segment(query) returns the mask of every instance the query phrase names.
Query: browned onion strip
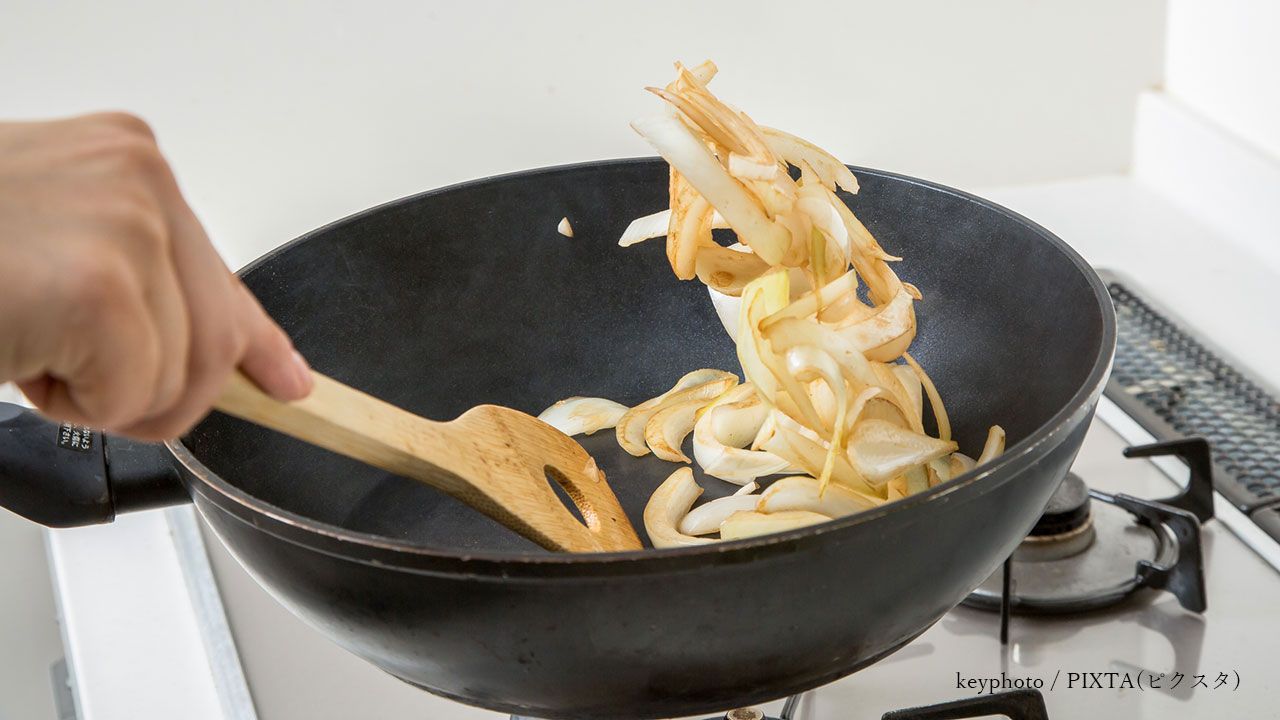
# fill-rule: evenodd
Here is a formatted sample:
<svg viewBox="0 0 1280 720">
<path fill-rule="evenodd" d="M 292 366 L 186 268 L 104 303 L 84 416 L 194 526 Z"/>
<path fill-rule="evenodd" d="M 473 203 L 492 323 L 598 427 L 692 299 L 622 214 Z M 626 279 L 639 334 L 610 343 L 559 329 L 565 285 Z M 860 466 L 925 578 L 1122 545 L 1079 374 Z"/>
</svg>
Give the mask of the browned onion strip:
<svg viewBox="0 0 1280 720">
<path fill-rule="evenodd" d="M 951 441 L 951 428 L 948 415 L 940 395 L 930 377 L 913 357 L 908 353 L 904 352 L 902 356 L 919 379 L 930 401 L 938 428 L 940 440 Z"/>
</svg>

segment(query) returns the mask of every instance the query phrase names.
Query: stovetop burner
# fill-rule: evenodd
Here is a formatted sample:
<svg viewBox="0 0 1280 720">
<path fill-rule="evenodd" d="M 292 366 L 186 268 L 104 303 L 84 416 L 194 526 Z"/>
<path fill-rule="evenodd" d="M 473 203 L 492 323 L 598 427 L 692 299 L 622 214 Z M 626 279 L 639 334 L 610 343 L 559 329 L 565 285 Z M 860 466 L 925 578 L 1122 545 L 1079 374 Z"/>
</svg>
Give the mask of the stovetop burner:
<svg viewBox="0 0 1280 720">
<path fill-rule="evenodd" d="M 1071 472 L 1062 482 L 1029 535 L 1014 553 L 1014 558 L 1033 566 L 1040 566 L 1050 562 L 1076 556 L 1091 546 L 1096 536 L 1094 517 L 1089 489 L 1080 477 Z"/>
<path fill-rule="evenodd" d="M 1126 457 L 1181 456 L 1192 469 L 1187 490 L 1174 497 L 1149 502 L 1123 494 L 1113 495 L 1092 490 L 1076 474 L 1068 474 L 1027 539 L 1015 551 L 1003 570 L 993 574 L 963 604 L 990 610 L 1001 609 L 1008 585 L 1008 609 L 1022 613 L 1065 613 L 1095 609 L 1117 603 L 1143 587 L 1172 591 L 1186 609 L 1201 613 L 1206 607 L 1199 524 L 1213 517 L 1211 463 L 1208 444 L 1203 439 L 1191 438 L 1126 449 Z"/>
</svg>

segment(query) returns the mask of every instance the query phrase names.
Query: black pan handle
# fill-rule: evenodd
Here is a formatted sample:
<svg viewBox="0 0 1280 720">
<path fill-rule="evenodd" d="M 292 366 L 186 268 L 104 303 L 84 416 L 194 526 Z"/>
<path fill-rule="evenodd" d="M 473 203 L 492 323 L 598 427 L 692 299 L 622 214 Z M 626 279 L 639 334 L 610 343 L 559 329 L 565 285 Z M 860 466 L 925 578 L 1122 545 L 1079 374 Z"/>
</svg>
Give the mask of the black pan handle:
<svg viewBox="0 0 1280 720">
<path fill-rule="evenodd" d="M 100 433 L 84 426 L 54 423 L 32 410 L 9 403 L 0 403 L 0 506 L 48 527 L 73 527 L 111 522 L 118 513 L 161 507 L 189 501 L 169 451 L 163 444 L 143 443 Z"/>
</svg>

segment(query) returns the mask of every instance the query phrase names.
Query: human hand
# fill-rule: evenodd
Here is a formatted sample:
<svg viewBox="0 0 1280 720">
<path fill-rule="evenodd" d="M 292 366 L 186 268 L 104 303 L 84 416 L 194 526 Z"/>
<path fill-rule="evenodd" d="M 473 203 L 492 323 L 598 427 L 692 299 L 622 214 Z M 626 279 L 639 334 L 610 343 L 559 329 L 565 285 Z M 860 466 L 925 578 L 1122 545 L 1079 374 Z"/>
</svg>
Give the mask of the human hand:
<svg viewBox="0 0 1280 720">
<path fill-rule="evenodd" d="M 47 122 L 0 123 L 0 382 L 13 379 L 34 404 L 53 419 L 84 424 L 146 440 L 169 439 L 181 435 L 206 414 L 232 371 L 238 367 L 270 394 L 285 401 L 303 398 L 311 389 L 310 370 L 289 339 L 220 258 L 179 189 L 145 122 L 124 113 L 106 113 Z"/>
</svg>

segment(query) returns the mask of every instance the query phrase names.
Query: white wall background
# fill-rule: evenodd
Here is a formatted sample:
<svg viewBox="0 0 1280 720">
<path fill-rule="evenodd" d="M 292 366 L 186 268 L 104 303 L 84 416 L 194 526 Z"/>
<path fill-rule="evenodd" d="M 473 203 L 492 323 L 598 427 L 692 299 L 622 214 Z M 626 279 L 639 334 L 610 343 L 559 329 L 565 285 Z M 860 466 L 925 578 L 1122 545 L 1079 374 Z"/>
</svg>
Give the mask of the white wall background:
<svg viewBox="0 0 1280 720">
<path fill-rule="evenodd" d="M 716 59 L 723 71 L 713 87 L 762 123 L 784 127 L 826 146 L 848 162 L 893 169 L 968 188 L 1121 171 L 1128 165 L 1135 93 L 1161 81 L 1165 7 L 1160 0 L 911 0 L 903 2 L 648 2 L 639 5 L 601 2 L 287 2 L 134 0 L 104 3 L 3 0 L 0 27 L 0 117 L 38 118 L 113 107 L 139 112 L 153 124 L 196 210 L 233 267 L 320 224 L 379 202 L 452 182 L 511 170 L 590 159 L 652 154 L 626 124 L 658 103 L 640 88 L 667 82 L 672 60 Z"/>
<path fill-rule="evenodd" d="M 1276 36 L 1280 31 L 1280 3 L 1270 0 L 1169 0 L 1166 87 L 1171 95 L 1253 147 L 1280 162 L 1280 46 Z"/>
</svg>

